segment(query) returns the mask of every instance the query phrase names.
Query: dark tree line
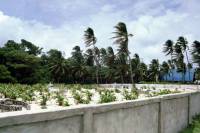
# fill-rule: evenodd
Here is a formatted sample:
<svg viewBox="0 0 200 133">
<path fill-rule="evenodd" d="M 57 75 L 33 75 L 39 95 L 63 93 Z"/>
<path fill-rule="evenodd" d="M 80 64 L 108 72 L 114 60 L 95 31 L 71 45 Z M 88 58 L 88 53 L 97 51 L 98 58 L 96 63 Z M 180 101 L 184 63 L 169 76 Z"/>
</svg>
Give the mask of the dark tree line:
<svg viewBox="0 0 200 133">
<path fill-rule="evenodd" d="M 87 50 L 83 51 L 79 46 L 75 46 L 72 50 L 70 57 L 66 59 L 61 51 L 54 49 L 49 50 L 47 53 L 42 52 L 42 48 L 38 47 L 32 43 L 22 39 L 20 43 L 10 40 L 2 47 L 0 47 L 0 82 L 9 83 L 24 83 L 28 84 L 53 82 L 56 83 L 123 83 L 136 83 L 142 81 L 153 81 L 158 82 L 161 76 L 170 73 L 174 69 L 180 72 L 184 75 L 187 71 L 187 69 L 192 69 L 192 63 L 198 64 L 197 73 L 199 73 L 200 61 L 200 42 L 196 41 L 193 42 L 191 49 L 189 49 L 187 40 L 183 37 L 179 37 L 175 43 L 171 40 L 166 41 L 163 48 L 163 52 L 171 59 L 160 64 L 158 59 L 153 59 L 149 65 L 142 62 L 138 54 L 134 54 L 131 58 L 130 53 L 128 48 L 129 40 L 133 35 L 129 33 L 124 23 L 120 22 L 115 26 L 112 39 L 114 44 L 118 47 L 115 51 L 110 45 L 106 48 L 98 48 L 96 45 L 98 42 L 93 29 L 91 28 L 86 29 L 83 36 Z M 189 55 L 192 55 L 192 60 L 189 60 Z"/>
</svg>

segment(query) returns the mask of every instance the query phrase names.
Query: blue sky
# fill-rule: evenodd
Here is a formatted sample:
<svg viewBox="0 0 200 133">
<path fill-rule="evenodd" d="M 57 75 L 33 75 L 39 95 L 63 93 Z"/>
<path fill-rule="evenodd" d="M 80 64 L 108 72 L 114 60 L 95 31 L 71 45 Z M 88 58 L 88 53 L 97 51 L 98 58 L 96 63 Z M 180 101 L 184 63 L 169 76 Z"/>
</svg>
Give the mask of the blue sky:
<svg viewBox="0 0 200 133">
<path fill-rule="evenodd" d="M 199 28 L 200 20 L 200 14 L 199 16 L 200 9 L 198 6 L 200 2 L 199 0 L 127 0 L 53 0 L 17 0 L 17 2 L 12 0 L 1 0 L 0 3 L 0 47 L 9 39 L 17 41 L 23 38 L 36 44 L 44 48 L 45 51 L 55 48 L 65 52 L 66 57 L 70 56 L 72 47 L 76 45 L 80 45 L 82 49 L 86 49 L 83 42 L 83 31 L 89 26 L 93 28 L 98 39 L 97 46 L 102 47 L 107 47 L 112 44 L 112 40 L 108 39 L 112 37 L 113 27 L 115 25 L 120 21 L 126 22 L 129 33 L 135 34 L 134 36 L 130 41 L 129 47 L 132 54 L 139 53 L 140 57 L 146 62 L 148 62 L 155 57 L 162 60 L 167 59 L 162 52 L 162 44 L 168 39 L 176 40 L 181 35 L 185 36 L 191 44 L 195 40 L 200 40 L 200 32 Z"/>
</svg>

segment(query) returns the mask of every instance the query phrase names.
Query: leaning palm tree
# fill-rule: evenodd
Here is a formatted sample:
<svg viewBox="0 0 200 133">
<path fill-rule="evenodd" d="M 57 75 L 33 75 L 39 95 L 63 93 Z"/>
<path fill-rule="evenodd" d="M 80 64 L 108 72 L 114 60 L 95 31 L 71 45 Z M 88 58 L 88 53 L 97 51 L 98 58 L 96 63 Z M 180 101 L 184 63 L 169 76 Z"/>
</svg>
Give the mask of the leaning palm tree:
<svg viewBox="0 0 200 133">
<path fill-rule="evenodd" d="M 132 67 L 131 62 L 130 53 L 128 49 L 129 37 L 132 37 L 133 35 L 128 33 L 126 26 L 126 24 L 122 22 L 120 22 L 113 28 L 115 28 L 115 32 L 112 32 L 116 35 L 115 36 L 111 38 L 114 39 L 114 44 L 117 44 L 119 48 L 118 49 L 118 55 L 124 55 L 120 57 L 122 57 L 126 58 L 126 60 L 128 59 L 130 67 L 131 76 L 131 80 L 132 84 L 134 84 L 133 77 Z"/>
<path fill-rule="evenodd" d="M 175 50 L 174 57 L 175 63 L 177 70 L 177 72 L 181 72 L 182 74 L 182 79 L 183 83 L 185 79 L 186 67 L 186 66 L 184 62 L 184 56 L 182 48 L 180 44 L 176 43 L 174 47 L 174 52 Z"/>
<path fill-rule="evenodd" d="M 97 41 L 97 37 L 96 39 L 93 29 L 89 27 L 90 28 L 86 28 L 88 29 L 84 32 L 84 40 L 87 48 L 88 47 L 93 46 L 93 51 L 95 63 L 97 68 L 96 71 L 96 80 L 97 84 L 99 84 L 98 71 L 99 64 L 98 61 L 96 53 L 96 49 L 95 45 Z"/>
<path fill-rule="evenodd" d="M 171 56 L 171 60 L 170 63 L 173 64 L 173 56 L 174 48 L 174 44 L 172 40 L 167 40 L 164 45 L 163 51 L 166 55 L 166 56 L 170 55 Z M 170 70 L 172 75 L 172 80 L 174 80 L 174 76 L 172 71 L 173 69 Z M 171 68 L 172 68 L 172 67 L 171 66 Z"/>
<path fill-rule="evenodd" d="M 178 44 L 181 46 L 182 50 L 183 53 L 184 51 L 186 56 L 187 62 L 187 66 L 190 66 L 191 62 L 190 64 L 187 51 L 189 50 L 188 43 L 189 42 L 185 39 L 187 38 L 185 38 L 181 36 L 180 36 L 177 41 L 177 45 Z M 190 76 L 190 70 L 188 72 L 189 74 L 189 78 Z"/>
</svg>

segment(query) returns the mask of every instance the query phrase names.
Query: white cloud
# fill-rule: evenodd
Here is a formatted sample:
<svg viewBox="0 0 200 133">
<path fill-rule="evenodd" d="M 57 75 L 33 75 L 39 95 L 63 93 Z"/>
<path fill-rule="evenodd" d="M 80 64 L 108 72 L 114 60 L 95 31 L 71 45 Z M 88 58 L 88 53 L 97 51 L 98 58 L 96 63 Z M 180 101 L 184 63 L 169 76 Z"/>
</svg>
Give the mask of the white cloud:
<svg viewBox="0 0 200 133">
<path fill-rule="evenodd" d="M 46 51 L 50 49 L 58 49 L 62 51 L 65 51 L 67 57 L 68 56 L 69 56 L 71 52 L 72 47 L 76 45 L 79 45 L 81 40 L 81 33 L 80 31 L 81 27 L 77 27 L 69 26 L 64 25 L 63 27 L 57 28 L 35 21 L 26 21 L 13 17 L 7 16 L 0 12 L 0 37 L 1 37 L 0 41 L 1 45 L 5 43 L 8 40 L 14 40 L 18 42 L 22 39 L 25 39 L 32 42 L 37 45 L 44 48 L 45 52 Z"/>
</svg>

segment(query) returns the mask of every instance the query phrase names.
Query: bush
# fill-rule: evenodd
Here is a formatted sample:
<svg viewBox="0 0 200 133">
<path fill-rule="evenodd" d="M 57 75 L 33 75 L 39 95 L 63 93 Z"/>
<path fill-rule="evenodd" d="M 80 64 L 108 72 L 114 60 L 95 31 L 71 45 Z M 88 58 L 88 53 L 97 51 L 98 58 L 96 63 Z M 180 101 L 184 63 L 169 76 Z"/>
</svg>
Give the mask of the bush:
<svg viewBox="0 0 200 133">
<path fill-rule="evenodd" d="M 111 90 L 103 90 L 99 92 L 100 96 L 100 101 L 98 102 L 102 103 L 106 103 L 116 101 L 116 97 L 114 92 Z"/>
<path fill-rule="evenodd" d="M 90 100 L 86 98 L 85 100 L 82 94 L 81 93 L 83 92 L 79 92 L 73 91 L 73 93 L 72 94 L 74 99 L 76 100 L 77 104 L 89 104 Z"/>
<path fill-rule="evenodd" d="M 59 106 L 63 106 L 64 104 L 64 96 L 59 93 L 57 93 L 56 96 L 57 101 Z"/>
<path fill-rule="evenodd" d="M 180 132 L 181 133 L 200 133 L 200 115 L 197 115 L 199 116 L 195 117 L 192 123 L 193 124 L 190 124 L 187 128 Z"/>
<path fill-rule="evenodd" d="M 150 97 L 156 96 L 170 94 L 179 93 L 181 92 L 177 90 L 173 90 L 165 89 L 163 90 L 159 90 L 159 92 L 153 92 L 148 94 L 149 98 Z"/>
<path fill-rule="evenodd" d="M 138 93 L 134 90 L 132 88 L 131 92 L 129 92 L 125 89 L 123 92 L 123 95 L 126 100 L 133 100 L 138 98 Z"/>
<path fill-rule="evenodd" d="M 40 105 L 43 107 L 41 108 L 46 108 L 47 103 L 49 94 L 47 93 L 42 93 L 41 98 L 41 100 Z"/>
</svg>

